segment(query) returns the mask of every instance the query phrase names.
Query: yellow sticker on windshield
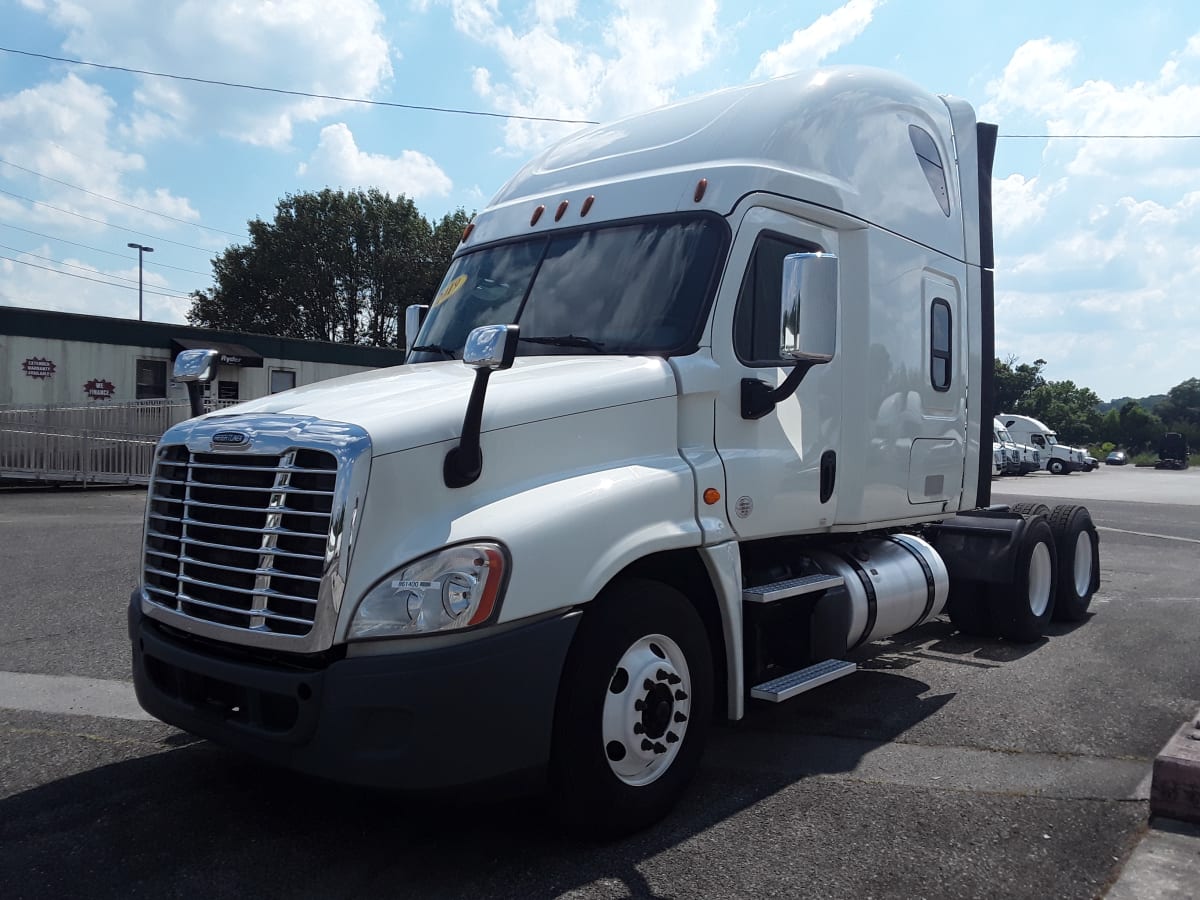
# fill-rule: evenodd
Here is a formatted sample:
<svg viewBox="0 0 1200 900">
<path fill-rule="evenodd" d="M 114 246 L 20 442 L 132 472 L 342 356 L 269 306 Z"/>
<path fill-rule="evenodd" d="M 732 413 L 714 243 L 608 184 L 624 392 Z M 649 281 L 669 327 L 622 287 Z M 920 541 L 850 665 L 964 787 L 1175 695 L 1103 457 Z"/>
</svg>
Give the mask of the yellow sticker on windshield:
<svg viewBox="0 0 1200 900">
<path fill-rule="evenodd" d="M 460 290 L 466 282 L 469 277 L 465 274 L 461 274 L 443 287 L 434 300 L 433 304 L 434 308 L 444 302 Z"/>
</svg>

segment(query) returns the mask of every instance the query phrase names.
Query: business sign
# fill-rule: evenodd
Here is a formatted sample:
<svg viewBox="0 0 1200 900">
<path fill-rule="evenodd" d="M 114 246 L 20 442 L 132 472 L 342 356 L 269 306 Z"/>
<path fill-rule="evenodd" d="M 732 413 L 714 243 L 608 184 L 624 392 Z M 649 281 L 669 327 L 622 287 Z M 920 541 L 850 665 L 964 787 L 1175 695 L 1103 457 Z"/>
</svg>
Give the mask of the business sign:
<svg viewBox="0 0 1200 900">
<path fill-rule="evenodd" d="M 29 377 L 37 379 L 47 379 L 52 377 L 56 371 L 56 367 L 54 363 L 47 359 L 38 357 L 34 357 L 23 360 L 22 367 L 25 374 Z"/>
<path fill-rule="evenodd" d="M 90 399 L 97 400 L 103 400 L 112 399 L 115 393 L 115 385 L 111 382 L 105 379 L 92 379 L 84 384 L 84 392 Z"/>
</svg>

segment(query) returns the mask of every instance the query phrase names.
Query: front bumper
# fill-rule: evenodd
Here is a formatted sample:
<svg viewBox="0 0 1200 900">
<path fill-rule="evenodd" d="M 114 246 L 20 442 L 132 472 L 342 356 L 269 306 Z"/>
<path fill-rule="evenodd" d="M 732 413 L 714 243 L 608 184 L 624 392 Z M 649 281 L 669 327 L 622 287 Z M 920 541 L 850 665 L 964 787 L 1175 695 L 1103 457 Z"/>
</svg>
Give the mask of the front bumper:
<svg viewBox="0 0 1200 900">
<path fill-rule="evenodd" d="M 194 642 L 164 629 L 141 613 L 139 592 L 134 591 L 129 609 L 134 684 L 140 705 L 158 719 L 225 746 L 292 769 L 346 783 L 404 790 L 442 789 L 536 773 L 549 758 L 555 706 L 562 667 L 579 618 L 577 611 L 455 645 L 394 655 L 344 658 L 304 667 L 225 656 L 216 645 Z"/>
</svg>

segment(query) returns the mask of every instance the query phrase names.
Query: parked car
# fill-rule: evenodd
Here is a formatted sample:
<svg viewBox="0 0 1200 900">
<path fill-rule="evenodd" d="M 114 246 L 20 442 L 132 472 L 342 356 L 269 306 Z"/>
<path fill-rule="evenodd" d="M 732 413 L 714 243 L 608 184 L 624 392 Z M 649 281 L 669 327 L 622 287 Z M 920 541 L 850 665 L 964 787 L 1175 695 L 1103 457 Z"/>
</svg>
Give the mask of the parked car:
<svg viewBox="0 0 1200 900">
<path fill-rule="evenodd" d="M 1112 451 L 1107 456 L 1105 460 L 1105 465 L 1123 465 L 1127 464 L 1128 460 L 1126 453 L 1122 451 Z"/>
</svg>

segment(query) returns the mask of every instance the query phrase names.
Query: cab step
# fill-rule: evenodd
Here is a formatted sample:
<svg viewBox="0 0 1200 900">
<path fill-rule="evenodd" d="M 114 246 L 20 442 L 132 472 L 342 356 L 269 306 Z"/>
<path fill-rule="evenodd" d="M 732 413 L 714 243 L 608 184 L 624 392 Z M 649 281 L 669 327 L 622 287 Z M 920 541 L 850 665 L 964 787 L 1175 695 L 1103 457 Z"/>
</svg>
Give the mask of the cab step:
<svg viewBox="0 0 1200 900">
<path fill-rule="evenodd" d="M 764 585 L 747 588 L 743 591 L 743 601 L 753 603 L 770 603 L 843 585 L 845 579 L 841 576 L 818 573 Z"/>
<path fill-rule="evenodd" d="M 836 659 L 829 659 L 752 687 L 750 692 L 752 698 L 771 702 L 782 702 L 802 693 L 857 671 L 857 663 Z"/>
</svg>

